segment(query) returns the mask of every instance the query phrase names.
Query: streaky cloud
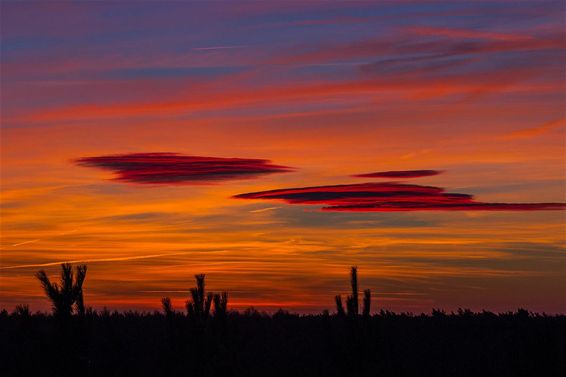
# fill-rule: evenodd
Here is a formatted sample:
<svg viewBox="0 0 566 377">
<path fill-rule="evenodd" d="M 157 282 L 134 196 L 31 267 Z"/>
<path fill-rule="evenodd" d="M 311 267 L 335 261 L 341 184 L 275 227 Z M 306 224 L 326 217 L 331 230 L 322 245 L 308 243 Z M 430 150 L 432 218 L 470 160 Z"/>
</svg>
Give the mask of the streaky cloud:
<svg viewBox="0 0 566 377">
<path fill-rule="evenodd" d="M 256 178 L 268 174 L 290 172 L 295 170 L 290 167 L 271 164 L 270 160 L 260 159 L 230 158 L 215 157 L 189 156 L 176 153 L 134 153 L 80 158 L 74 161 L 78 166 L 95 167 L 113 171 L 116 175 L 116 180 L 142 184 L 163 184 L 167 185 L 184 184 L 209 184 L 228 180 Z"/>
</svg>

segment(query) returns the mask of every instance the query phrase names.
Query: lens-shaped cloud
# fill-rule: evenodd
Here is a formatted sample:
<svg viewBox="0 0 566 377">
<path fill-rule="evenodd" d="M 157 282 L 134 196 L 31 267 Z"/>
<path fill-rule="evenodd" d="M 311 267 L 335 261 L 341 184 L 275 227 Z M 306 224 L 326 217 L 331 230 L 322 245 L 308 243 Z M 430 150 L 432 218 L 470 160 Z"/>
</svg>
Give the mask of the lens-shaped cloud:
<svg viewBox="0 0 566 377">
<path fill-rule="evenodd" d="M 181 184 L 208 184 L 228 180 L 256 178 L 266 174 L 290 172 L 295 169 L 285 166 L 271 164 L 269 160 L 259 159 L 231 158 L 188 156 L 175 153 L 136 153 L 128 154 L 78 158 L 75 163 L 81 166 L 94 167 L 110 170 L 116 173 L 116 180 L 144 184 L 166 184 L 170 185 Z"/>
<path fill-rule="evenodd" d="M 555 210 L 566 209 L 566 203 L 487 203 L 474 200 L 473 195 L 454 193 L 447 193 L 444 189 L 436 187 L 404 184 L 392 182 L 386 183 L 366 183 L 282 189 L 241 194 L 234 198 L 245 199 L 280 200 L 292 204 L 311 204 L 325 205 L 321 210 L 328 211 L 386 212 L 409 211 L 503 211 L 516 210 L 520 211 L 543 210 Z"/>
</svg>

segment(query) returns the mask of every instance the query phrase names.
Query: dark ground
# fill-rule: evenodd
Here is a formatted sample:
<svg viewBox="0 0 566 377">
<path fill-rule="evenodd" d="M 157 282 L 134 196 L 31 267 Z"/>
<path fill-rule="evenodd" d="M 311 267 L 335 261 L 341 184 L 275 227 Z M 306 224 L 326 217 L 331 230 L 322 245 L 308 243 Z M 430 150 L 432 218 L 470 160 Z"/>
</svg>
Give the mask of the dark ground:
<svg viewBox="0 0 566 377">
<path fill-rule="evenodd" d="M 474 314 L 468 311 L 448 315 L 438 312 L 431 316 L 398 315 L 385 313 L 368 318 L 351 319 L 325 315 L 301 316 L 280 312 L 271 317 L 252 311 L 240 314 L 233 312 L 223 320 L 211 318 L 204 322 L 196 322 L 179 313 L 170 318 L 158 313 L 89 313 L 83 318 L 73 317 L 64 321 L 43 314 L 9 314 L 5 311 L 0 314 L 0 376 L 305 376 L 514 376 L 560 376 L 566 369 L 566 316 L 533 315 L 523 311 L 498 315 L 486 312 Z"/>
</svg>

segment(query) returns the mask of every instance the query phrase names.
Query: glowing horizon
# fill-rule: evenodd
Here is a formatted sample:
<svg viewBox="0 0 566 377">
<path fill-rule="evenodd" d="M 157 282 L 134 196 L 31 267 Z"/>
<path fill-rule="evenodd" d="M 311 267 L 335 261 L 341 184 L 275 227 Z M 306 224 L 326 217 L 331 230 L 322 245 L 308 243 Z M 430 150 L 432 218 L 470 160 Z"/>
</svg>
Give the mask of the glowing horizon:
<svg viewBox="0 0 566 377">
<path fill-rule="evenodd" d="M 158 310 L 162 296 L 170 296 L 176 309 L 182 309 L 195 273 L 205 273 L 209 290 L 229 292 L 230 308 L 284 309 L 308 313 L 334 309 L 333 295 L 347 293 L 349 266 L 359 266 L 360 285 L 373 290 L 373 310 L 428 312 L 433 308 L 507 311 L 522 307 L 536 312 L 566 312 L 566 155 L 565 32 L 563 2 L 493 2 L 308 3 L 270 2 L 189 3 L 1 2 L 1 172 L 0 309 L 28 303 L 33 311 L 50 309 L 33 274 L 40 268 L 57 275 L 60 262 L 89 263 L 84 295 L 87 307 Z"/>
</svg>

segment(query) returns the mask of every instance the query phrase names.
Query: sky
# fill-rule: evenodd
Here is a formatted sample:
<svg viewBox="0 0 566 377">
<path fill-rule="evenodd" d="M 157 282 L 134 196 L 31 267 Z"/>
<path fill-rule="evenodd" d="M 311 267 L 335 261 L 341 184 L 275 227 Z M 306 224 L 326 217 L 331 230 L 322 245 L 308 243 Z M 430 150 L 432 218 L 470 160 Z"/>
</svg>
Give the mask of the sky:
<svg viewBox="0 0 566 377">
<path fill-rule="evenodd" d="M 159 310 L 161 297 L 170 296 L 176 309 L 182 310 L 196 273 L 205 273 L 209 290 L 228 291 L 231 309 L 288 310 L 307 314 L 333 309 L 335 295 L 348 293 L 349 266 L 358 266 L 360 287 L 373 290 L 373 309 L 428 313 L 432 308 L 507 311 L 522 307 L 535 312 L 566 313 L 566 94 L 565 3 L 541 1 L 249 2 L 61 2 L 1 1 L 0 6 L 0 101 L 1 174 L 0 307 L 12 310 L 16 304 L 29 304 L 32 311 L 51 308 L 33 274 L 42 268 L 55 277 L 62 262 L 89 264 L 84 288 L 86 305 L 94 308 Z"/>
</svg>

